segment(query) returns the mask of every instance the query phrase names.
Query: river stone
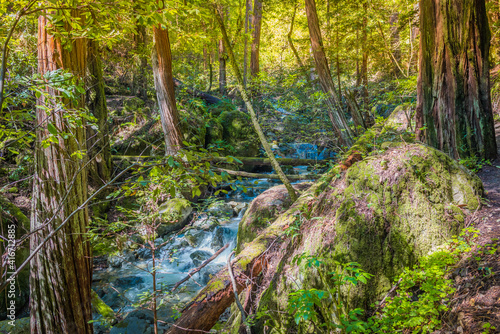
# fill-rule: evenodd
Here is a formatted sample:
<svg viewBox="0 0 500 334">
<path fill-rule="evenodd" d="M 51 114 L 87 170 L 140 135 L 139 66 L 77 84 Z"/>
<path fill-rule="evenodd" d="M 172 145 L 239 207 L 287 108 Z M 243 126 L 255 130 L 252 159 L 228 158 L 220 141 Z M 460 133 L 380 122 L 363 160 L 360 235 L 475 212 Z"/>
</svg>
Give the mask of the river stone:
<svg viewBox="0 0 500 334">
<path fill-rule="evenodd" d="M 154 315 L 151 310 L 137 310 L 128 314 L 126 318 L 122 321 L 117 324 L 111 329 L 110 334 L 136 334 L 140 333 L 145 334 L 153 334 L 153 329 Z"/>
<path fill-rule="evenodd" d="M 198 230 L 194 229 L 192 229 L 185 233 L 184 237 L 185 239 L 191 247 L 195 248 L 200 246 L 201 241 L 203 240 L 205 236 L 205 232 L 203 231 Z"/>
<path fill-rule="evenodd" d="M 190 256 L 195 266 L 197 267 L 203 263 L 206 260 L 212 256 L 212 254 L 206 251 L 200 250 L 196 250 L 198 251 L 193 252 Z"/>
<path fill-rule="evenodd" d="M 120 254 L 116 255 L 112 255 L 108 256 L 107 261 L 108 265 L 114 268 L 121 268 L 123 263 L 124 261 L 125 263 L 125 258 Z"/>
<path fill-rule="evenodd" d="M 288 193 L 284 185 L 281 185 L 270 188 L 255 198 L 251 203 L 239 224 L 237 239 L 237 252 L 240 252 L 243 248 L 245 243 L 251 242 L 258 234 L 261 231 L 273 223 L 278 214 L 288 209 L 291 203 Z M 308 182 L 305 182 L 293 185 L 294 189 L 301 191 L 308 189 L 312 184 Z"/>
<path fill-rule="evenodd" d="M 214 217 L 207 217 L 206 215 L 196 221 L 192 226 L 197 229 L 200 229 L 206 231 L 211 231 L 216 228 L 219 224 L 219 221 Z"/>
<path fill-rule="evenodd" d="M 207 209 L 207 212 L 214 216 L 221 217 L 225 217 L 234 215 L 233 214 L 233 210 L 232 206 L 228 203 L 219 201 L 219 202 L 212 203 Z"/>
<path fill-rule="evenodd" d="M 159 216 L 161 220 L 161 224 L 157 230 L 157 235 L 162 236 L 168 233 L 179 230 L 185 226 L 186 226 L 189 221 L 189 217 L 193 210 L 191 204 L 188 200 L 179 198 L 173 198 L 164 203 L 160 206 L 158 210 Z"/>
<path fill-rule="evenodd" d="M 212 249 L 217 250 L 224 246 L 224 235 L 227 230 L 227 228 L 222 227 L 218 227 L 215 231 L 213 238 L 210 245 Z"/>
</svg>

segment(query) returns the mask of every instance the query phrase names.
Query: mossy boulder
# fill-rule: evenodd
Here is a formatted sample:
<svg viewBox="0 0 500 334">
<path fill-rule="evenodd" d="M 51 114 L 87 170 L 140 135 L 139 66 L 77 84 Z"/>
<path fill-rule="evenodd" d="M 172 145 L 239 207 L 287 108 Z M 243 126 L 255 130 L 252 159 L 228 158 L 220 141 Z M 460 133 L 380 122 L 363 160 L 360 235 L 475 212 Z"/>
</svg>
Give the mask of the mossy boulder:
<svg viewBox="0 0 500 334">
<path fill-rule="evenodd" d="M 237 254 L 241 251 L 246 243 L 253 241 L 260 232 L 272 224 L 278 215 L 288 209 L 292 203 L 288 193 L 284 185 L 281 185 L 270 188 L 258 196 L 254 199 L 245 213 L 239 225 L 237 237 Z M 305 190 L 312 185 L 308 182 L 300 183 L 292 186 L 300 192 Z"/>
<path fill-rule="evenodd" d="M 236 156 L 252 157 L 258 155 L 260 146 L 260 143 L 251 122 L 250 116 L 243 112 L 236 110 L 227 110 L 222 112 L 218 118 L 223 127 L 222 137 L 225 142 L 232 147 L 231 153 Z"/>
<path fill-rule="evenodd" d="M 414 266 L 421 257 L 435 250 L 463 228 L 466 215 L 479 207 L 483 189 L 480 179 L 439 151 L 422 145 L 413 144 L 409 145 L 404 144 L 394 148 L 388 148 L 384 153 L 356 163 L 341 175 L 334 169 L 309 191 L 313 197 L 307 205 L 303 205 L 298 211 L 303 217 L 300 239 L 283 243 L 277 253 L 285 255 L 276 260 L 270 259 L 269 267 L 276 268 L 268 277 L 262 279 L 270 283 L 262 293 L 256 311 L 266 310 L 275 333 L 288 332 L 311 333 L 312 328 L 304 325 L 297 326 L 293 318 L 287 311 L 289 293 L 297 289 L 314 289 L 326 290 L 333 285 L 329 278 L 323 281 L 318 273 L 321 269 L 324 278 L 337 269 L 336 260 L 341 263 L 358 262 L 362 269 L 373 275 L 367 285 L 359 285 L 344 296 L 349 310 L 358 307 L 366 310 L 385 295 L 404 268 Z M 304 260 L 300 265 L 293 265 L 293 259 L 304 254 L 322 259 L 323 265 L 319 268 L 307 266 Z M 288 219 L 294 218 L 287 211 Z M 284 224 L 280 216 L 277 221 Z"/>
<path fill-rule="evenodd" d="M 162 236 L 168 233 L 179 230 L 185 226 L 186 226 L 189 221 L 189 218 L 193 210 L 191 204 L 188 200 L 181 198 L 172 198 L 166 202 L 161 205 L 158 210 L 158 213 L 161 220 L 161 224 L 157 230 L 157 235 Z"/>
</svg>

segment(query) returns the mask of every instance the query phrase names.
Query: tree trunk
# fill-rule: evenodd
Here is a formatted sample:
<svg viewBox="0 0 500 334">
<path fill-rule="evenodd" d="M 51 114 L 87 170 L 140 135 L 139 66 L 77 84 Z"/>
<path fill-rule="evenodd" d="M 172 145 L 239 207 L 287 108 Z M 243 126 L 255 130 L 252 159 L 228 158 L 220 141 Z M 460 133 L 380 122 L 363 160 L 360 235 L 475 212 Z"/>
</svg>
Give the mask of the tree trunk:
<svg viewBox="0 0 500 334">
<path fill-rule="evenodd" d="M 333 127 L 340 141 L 344 144 L 348 146 L 352 145 L 353 141 L 353 134 L 342 111 L 340 98 L 337 94 L 334 85 L 324 50 L 323 45 L 316 8 L 315 0 L 305 0 L 305 5 L 310 35 L 311 45 L 315 61 L 317 71 L 322 89 L 327 96 L 328 111 L 328 115 L 333 125 Z"/>
<path fill-rule="evenodd" d="M 395 64 L 393 70 L 393 72 L 396 76 L 400 69 L 399 69 L 398 65 L 401 61 L 401 57 L 400 38 L 398 23 L 399 19 L 399 13 L 397 12 L 391 14 L 389 19 L 390 29 L 391 35 L 390 33 L 391 47 L 392 57 Z"/>
<path fill-rule="evenodd" d="M 226 90 L 226 62 L 227 56 L 226 54 L 224 45 L 222 40 L 219 40 L 219 44 L 218 48 L 219 54 L 219 91 L 221 95 L 226 95 L 227 91 Z"/>
<path fill-rule="evenodd" d="M 152 61 L 153 67 L 155 86 L 161 119 L 162 126 L 164 134 L 166 155 L 174 155 L 182 148 L 182 136 L 180 128 L 179 117 L 176 105 L 174 83 L 172 71 L 172 65 L 171 52 L 168 31 L 166 28 L 164 29 L 159 26 L 153 27 L 154 37 L 154 44 Z"/>
<path fill-rule="evenodd" d="M 367 31 L 368 27 L 367 26 L 368 23 L 367 18 L 367 5 L 365 2 L 363 5 L 364 14 L 362 22 L 362 33 L 361 42 L 362 56 L 361 69 L 360 74 L 362 87 L 364 108 L 367 109 L 368 107 L 368 81 L 367 77 L 368 67 L 368 47 L 367 42 L 368 44 Z"/>
<path fill-rule="evenodd" d="M 108 113 L 104 88 L 104 84 L 100 54 L 97 41 L 92 40 L 88 40 L 88 61 L 89 81 L 87 93 L 87 104 L 93 115 L 97 120 L 98 131 L 88 127 L 87 132 L 88 142 L 87 140 L 88 156 L 93 160 L 90 166 L 90 183 L 97 188 L 101 187 L 109 181 L 111 177 L 112 165 L 109 136 L 108 121 Z"/>
<path fill-rule="evenodd" d="M 420 0 L 420 67 L 417 91 L 417 106 L 416 117 L 417 138 L 457 159 L 475 156 L 486 159 L 494 159 L 497 153 L 490 94 L 489 69 L 489 57 L 490 35 L 484 0 L 473 0 L 465 2 L 456 0 Z"/>
<path fill-rule="evenodd" d="M 222 17 L 215 9 L 214 15 L 221 30 L 223 40 L 228 53 L 228 55 L 236 77 L 239 91 L 250 115 L 254 128 L 274 170 L 279 177 L 281 181 L 285 186 L 291 199 L 293 203 L 298 197 L 290 182 L 285 175 L 275 157 L 268 142 L 267 141 L 258 121 L 252 105 L 248 96 L 243 86 L 243 80 L 228 38 Z"/>
<path fill-rule="evenodd" d="M 246 89 L 247 85 L 247 81 L 248 59 L 248 35 L 252 28 L 251 27 L 251 22 L 250 13 L 252 9 L 252 5 L 251 0 L 246 0 L 245 3 L 245 15 L 244 28 L 245 26 L 244 33 L 245 31 L 244 40 L 244 49 L 243 70 L 243 80 L 244 86 Z"/>
<path fill-rule="evenodd" d="M 31 224 L 31 229 L 35 230 L 47 224 L 46 228 L 41 229 L 33 234 L 29 244 L 32 250 L 70 214 L 83 204 L 87 197 L 87 173 L 84 166 L 86 158 L 77 153 L 86 151 L 85 126 L 71 127 L 65 116 L 81 118 L 74 115 L 73 110 L 84 107 L 85 102 L 83 93 L 75 102 L 63 99 L 58 92 L 51 88 L 47 88 L 48 96 L 41 96 L 38 100 L 38 105 L 45 107 L 36 109 L 37 127 L 37 137 L 35 151 L 35 168 Z M 90 246 L 85 235 L 88 223 L 88 212 L 86 208 L 77 212 L 71 219 L 34 257 L 31 262 L 30 292 L 31 296 L 30 307 L 31 333 L 93 333 L 91 304 L 92 263 Z M 83 38 L 73 40 L 70 50 L 62 44 L 60 40 L 48 34 L 46 30 L 47 18 L 40 16 L 38 22 L 38 70 L 41 75 L 61 68 L 69 71 L 82 80 L 85 75 L 86 67 L 87 41 Z M 71 18 L 78 23 L 80 14 L 77 10 L 71 10 Z M 57 143 L 44 144 L 49 137 L 57 139 Z M 56 109 L 59 103 L 64 103 L 64 109 Z M 72 133 L 64 138 L 61 133 Z M 67 22 L 64 27 L 69 31 L 70 27 Z"/>
<path fill-rule="evenodd" d="M 259 0 L 254 0 L 253 25 L 253 39 L 251 47 L 251 55 L 250 70 L 251 76 L 255 78 L 259 72 L 259 52 L 261 31 L 262 17 L 262 2 Z"/>
</svg>

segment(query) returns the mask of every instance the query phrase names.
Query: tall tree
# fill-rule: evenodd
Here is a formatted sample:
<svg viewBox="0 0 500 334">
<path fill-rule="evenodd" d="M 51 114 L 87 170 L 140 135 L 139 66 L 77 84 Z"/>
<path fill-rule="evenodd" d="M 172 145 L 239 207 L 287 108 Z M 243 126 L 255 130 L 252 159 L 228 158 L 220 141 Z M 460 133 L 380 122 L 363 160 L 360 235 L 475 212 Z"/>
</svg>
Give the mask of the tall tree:
<svg viewBox="0 0 500 334">
<path fill-rule="evenodd" d="M 34 249 L 73 212 L 77 211 L 68 222 L 34 257 L 31 262 L 30 290 L 31 298 L 30 304 L 31 332 L 39 334 L 48 333 L 92 333 L 91 291 L 92 269 L 90 244 L 85 236 L 88 223 L 88 212 L 86 208 L 79 210 L 87 198 L 87 174 L 84 167 L 85 159 L 81 154 L 86 150 L 85 127 L 69 125 L 68 118 L 81 119 L 74 111 L 85 106 L 84 93 L 73 100 L 62 98 L 59 92 L 51 88 L 46 88 L 47 95 L 42 95 L 37 102 L 41 107 L 36 109 L 37 133 L 35 152 L 36 167 L 34 181 L 31 227 L 33 234 L 30 241 L 30 249 Z M 41 15 L 38 21 L 38 70 L 41 75 L 60 69 L 67 70 L 81 80 L 86 73 L 87 40 L 80 38 L 63 44 L 60 39 L 49 34 L 47 30 L 49 24 L 46 15 Z M 79 22 L 81 13 L 77 10 L 70 10 L 72 24 Z M 68 22 L 64 22 L 64 30 L 69 31 L 71 26 Z M 54 138 L 49 146 L 45 144 L 49 138 Z"/>
<path fill-rule="evenodd" d="M 88 150 L 88 154 L 92 160 L 90 167 L 90 173 L 91 183 L 97 187 L 101 187 L 110 180 L 112 168 L 112 163 L 110 147 L 108 123 L 108 111 L 106 101 L 104 80 L 103 77 L 101 57 L 99 50 L 98 42 L 94 40 L 88 40 L 88 63 L 89 80 L 87 92 L 87 102 L 89 109 L 97 120 L 97 131 L 88 126 L 87 134 L 88 140 L 87 144 Z"/>
<path fill-rule="evenodd" d="M 166 155 L 172 155 L 177 153 L 182 147 L 182 136 L 180 128 L 179 117 L 175 97 L 175 89 L 172 71 L 172 60 L 168 29 L 158 25 L 153 28 L 154 42 L 152 61 L 156 93 L 158 102 L 161 120 L 164 135 Z"/>
<path fill-rule="evenodd" d="M 251 50 L 250 73 L 252 77 L 256 77 L 258 75 L 260 68 L 259 57 L 260 39 L 261 35 L 262 15 L 262 2 L 259 0 L 254 0 L 253 17 L 252 23 L 253 29 Z"/>
<path fill-rule="evenodd" d="M 265 151 L 269 158 L 272 166 L 281 181 L 285 186 L 293 203 L 298 198 L 297 193 L 284 173 L 276 159 L 272 150 L 266 139 L 258 120 L 252 104 L 243 85 L 243 79 L 230 44 L 223 20 L 222 13 L 218 8 L 214 8 L 214 15 L 222 33 L 222 38 L 226 48 L 237 82 L 237 86 L 244 101 L 247 109 L 250 114 L 253 126 Z"/>
<path fill-rule="evenodd" d="M 420 0 L 420 68 L 418 80 L 416 121 L 417 125 L 417 138 L 455 158 L 475 156 L 487 159 L 494 158 L 497 154 L 490 94 L 489 63 L 490 33 L 484 0 Z"/>
<path fill-rule="evenodd" d="M 224 41 L 223 43 L 222 37 L 218 42 L 218 46 L 219 68 L 219 91 L 221 95 L 225 95 L 226 93 L 226 83 L 227 79 L 226 78 L 227 72 L 226 68 L 227 66 L 226 62 L 227 58 L 227 54 L 225 48 Z M 225 10 L 222 5 L 219 5 L 219 11 L 223 17 L 223 22 L 226 16 L 228 15 L 224 15 Z"/>
<path fill-rule="evenodd" d="M 312 50 L 315 61 L 317 73 L 318 74 L 322 90 L 327 95 L 328 115 L 333 125 L 333 127 L 340 141 L 344 144 L 348 146 L 352 145 L 353 141 L 353 134 L 349 126 L 341 108 L 341 102 L 334 85 L 323 45 L 322 39 L 316 7 L 315 0 L 305 0 L 305 5 Z"/>
</svg>

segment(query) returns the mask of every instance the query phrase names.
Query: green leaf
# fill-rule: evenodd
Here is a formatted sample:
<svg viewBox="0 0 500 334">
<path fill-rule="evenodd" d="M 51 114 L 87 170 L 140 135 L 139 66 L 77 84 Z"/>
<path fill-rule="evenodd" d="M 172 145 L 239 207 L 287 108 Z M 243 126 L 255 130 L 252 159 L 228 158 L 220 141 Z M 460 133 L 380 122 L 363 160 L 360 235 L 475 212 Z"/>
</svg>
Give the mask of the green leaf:
<svg viewBox="0 0 500 334">
<path fill-rule="evenodd" d="M 56 135 L 58 134 L 57 128 L 51 123 L 48 123 L 47 128 L 50 133 L 55 136 Z"/>
</svg>

